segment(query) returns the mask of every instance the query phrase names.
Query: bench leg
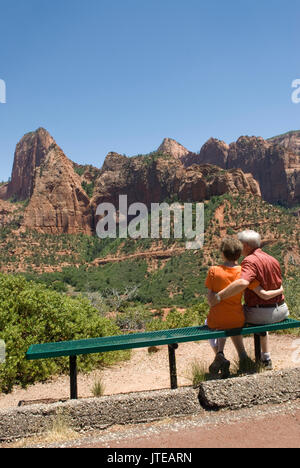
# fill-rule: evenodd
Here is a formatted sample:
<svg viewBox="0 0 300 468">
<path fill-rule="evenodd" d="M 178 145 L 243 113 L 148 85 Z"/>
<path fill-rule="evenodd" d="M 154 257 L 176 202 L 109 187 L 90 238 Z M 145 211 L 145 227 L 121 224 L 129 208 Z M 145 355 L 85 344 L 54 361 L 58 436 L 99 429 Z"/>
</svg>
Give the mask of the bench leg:
<svg viewBox="0 0 300 468">
<path fill-rule="evenodd" d="M 257 363 L 261 362 L 261 338 L 259 334 L 254 334 L 254 338 L 255 354 L 255 358 Z"/>
<path fill-rule="evenodd" d="M 178 344 L 174 344 L 168 345 L 169 357 L 170 376 L 171 388 L 172 389 L 176 389 L 178 388 L 177 377 L 176 360 L 175 351 L 178 347 Z"/>
<path fill-rule="evenodd" d="M 77 384 L 77 356 L 70 356 L 70 398 L 73 399 L 77 399 L 78 397 Z"/>
</svg>

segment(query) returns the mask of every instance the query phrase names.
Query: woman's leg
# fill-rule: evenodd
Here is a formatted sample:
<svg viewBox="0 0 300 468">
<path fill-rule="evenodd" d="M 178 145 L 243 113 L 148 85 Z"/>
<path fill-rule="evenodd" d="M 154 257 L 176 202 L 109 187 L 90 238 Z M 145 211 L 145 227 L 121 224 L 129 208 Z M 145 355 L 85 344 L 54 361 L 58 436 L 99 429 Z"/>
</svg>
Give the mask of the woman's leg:
<svg viewBox="0 0 300 468">
<path fill-rule="evenodd" d="M 222 347 L 224 348 L 219 350 L 219 339 L 215 338 L 217 339 L 210 339 L 208 340 L 210 345 L 213 350 L 215 354 L 215 355 L 220 351 L 223 351 L 225 346 L 226 341 L 226 337 L 225 339 L 225 343 L 223 343 L 221 344 L 221 349 Z M 207 326 L 207 318 L 205 321 L 205 325 Z"/>
<path fill-rule="evenodd" d="M 226 338 L 218 338 L 217 343 L 217 353 L 223 353 L 224 351 L 225 346 L 226 342 Z"/>
<path fill-rule="evenodd" d="M 216 339 L 209 339 L 209 343 L 211 347 L 215 354 L 217 354 L 218 350 L 218 340 Z"/>
<path fill-rule="evenodd" d="M 209 367 L 209 372 L 216 375 L 217 374 L 221 371 L 221 378 L 225 378 L 229 377 L 230 373 L 229 369 L 230 367 L 230 361 L 228 361 L 225 357 L 223 352 L 225 347 L 226 342 L 226 338 L 218 338 L 217 343 L 217 347 L 213 349 L 217 350 L 216 351 L 216 356 L 213 362 Z"/>
<path fill-rule="evenodd" d="M 226 338 L 220 338 L 218 339 L 211 339 L 210 338 L 209 343 L 215 354 L 216 354 L 219 352 L 224 352 L 224 350 L 226 342 Z"/>
</svg>

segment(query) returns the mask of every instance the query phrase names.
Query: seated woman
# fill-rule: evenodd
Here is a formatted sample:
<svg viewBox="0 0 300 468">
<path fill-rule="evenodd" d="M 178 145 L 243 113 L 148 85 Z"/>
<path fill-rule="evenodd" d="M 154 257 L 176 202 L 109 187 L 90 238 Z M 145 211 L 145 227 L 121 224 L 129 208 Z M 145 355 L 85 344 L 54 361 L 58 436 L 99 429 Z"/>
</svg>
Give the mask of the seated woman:
<svg viewBox="0 0 300 468">
<path fill-rule="evenodd" d="M 229 237 L 222 240 L 221 247 L 221 251 L 225 262 L 219 266 L 214 266 L 210 268 L 206 279 L 205 285 L 208 290 L 208 299 L 212 292 L 217 293 L 226 287 L 235 280 L 240 278 L 241 268 L 237 262 L 241 255 L 243 247 L 240 241 L 234 238 Z M 245 325 L 245 318 L 242 305 L 242 300 L 243 292 L 220 302 L 215 306 L 210 308 L 206 323 L 210 329 L 222 330 L 226 329 L 241 328 Z M 222 377 L 225 378 L 229 376 L 230 361 L 225 358 L 224 353 L 226 338 L 209 341 L 216 355 L 215 359 L 209 368 L 210 373 L 217 374 L 221 370 Z M 249 289 L 253 290 L 258 296 L 264 299 L 270 299 L 279 295 L 283 291 L 282 287 L 276 290 L 268 291 L 263 290 L 257 280 L 249 285 Z M 249 359 L 245 350 L 242 335 L 230 337 L 239 355 L 240 363 Z"/>
</svg>

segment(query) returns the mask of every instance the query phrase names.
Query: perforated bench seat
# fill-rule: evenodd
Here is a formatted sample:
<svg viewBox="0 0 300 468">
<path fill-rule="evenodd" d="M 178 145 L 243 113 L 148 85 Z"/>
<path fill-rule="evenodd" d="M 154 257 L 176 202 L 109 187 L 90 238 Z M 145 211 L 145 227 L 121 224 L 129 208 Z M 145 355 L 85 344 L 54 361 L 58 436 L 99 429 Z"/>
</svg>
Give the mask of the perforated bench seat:
<svg viewBox="0 0 300 468">
<path fill-rule="evenodd" d="M 31 345 L 26 354 L 26 359 L 33 360 L 69 356 L 70 360 L 71 398 L 77 398 L 77 379 L 76 356 L 97 353 L 146 347 L 164 345 L 168 345 L 169 349 L 169 356 L 171 383 L 171 388 L 177 388 L 177 380 L 175 354 L 175 350 L 179 343 L 197 341 L 241 335 L 247 335 L 254 334 L 255 338 L 255 343 L 256 359 L 260 359 L 260 338 L 259 334 L 264 332 L 296 328 L 300 328 L 300 321 L 292 319 L 288 319 L 280 323 L 265 325 L 248 325 L 242 328 L 227 330 L 211 330 L 206 326 L 200 326 L 141 333 L 103 337 L 53 343 L 37 344 Z"/>
</svg>

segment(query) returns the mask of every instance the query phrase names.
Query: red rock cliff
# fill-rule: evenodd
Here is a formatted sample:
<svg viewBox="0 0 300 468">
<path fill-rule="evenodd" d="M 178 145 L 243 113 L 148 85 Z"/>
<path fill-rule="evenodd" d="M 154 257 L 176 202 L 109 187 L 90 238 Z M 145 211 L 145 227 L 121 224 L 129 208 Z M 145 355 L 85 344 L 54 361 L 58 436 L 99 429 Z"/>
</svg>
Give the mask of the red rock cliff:
<svg viewBox="0 0 300 468">
<path fill-rule="evenodd" d="M 35 171 L 35 180 L 33 193 L 29 204 L 25 211 L 24 222 L 25 227 L 34 229 L 40 232 L 57 234 L 64 233 L 75 234 L 80 233 L 91 234 L 93 230 L 93 218 L 89 199 L 82 187 L 80 178 L 74 171 L 72 162 L 67 158 L 59 147 L 53 146 L 46 155 L 42 164 Z"/>
<path fill-rule="evenodd" d="M 202 201 L 214 195 L 221 195 L 228 192 L 235 193 L 246 191 L 256 195 L 260 195 L 259 187 L 251 175 L 245 174 L 240 170 L 227 171 L 211 165 L 200 166 L 196 165 L 185 168 L 179 159 L 172 157 L 160 157 L 156 159 L 154 155 L 129 158 L 111 152 L 106 159 L 101 174 L 97 179 L 92 202 L 94 209 L 101 202 L 111 202 L 118 208 L 119 195 L 128 195 L 128 203 L 141 202 L 150 207 L 151 203 L 157 203 L 169 199 L 177 199 L 184 202 L 193 201 Z"/>
<path fill-rule="evenodd" d="M 212 138 L 203 146 L 199 154 L 190 153 L 181 159 L 187 168 L 192 164 L 203 164 L 205 163 L 214 164 L 224 169 L 240 169 L 245 173 L 250 173 L 256 180 L 259 183 L 262 196 L 265 200 L 271 203 L 283 203 L 289 205 L 296 204 L 300 202 L 299 192 L 300 193 L 299 181 L 300 165 L 300 156 L 292 151 L 288 147 L 282 146 L 272 140 L 267 141 L 260 137 L 253 137 L 243 136 L 229 146 L 224 142 Z"/>
<path fill-rule="evenodd" d="M 44 128 L 39 128 L 37 131 L 26 134 L 16 146 L 11 180 L 8 184 L 6 198 L 14 197 L 17 200 L 25 200 L 31 197 L 33 192 L 35 172 L 36 168 L 42 164 L 51 145 L 55 144 L 54 140 L 48 132 Z"/>
</svg>

